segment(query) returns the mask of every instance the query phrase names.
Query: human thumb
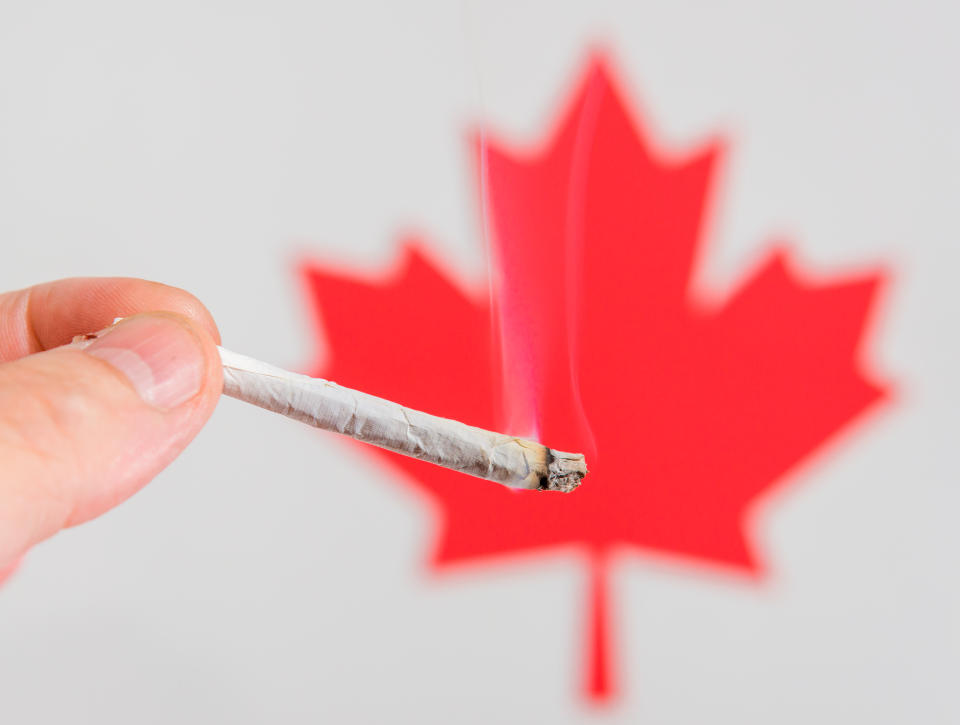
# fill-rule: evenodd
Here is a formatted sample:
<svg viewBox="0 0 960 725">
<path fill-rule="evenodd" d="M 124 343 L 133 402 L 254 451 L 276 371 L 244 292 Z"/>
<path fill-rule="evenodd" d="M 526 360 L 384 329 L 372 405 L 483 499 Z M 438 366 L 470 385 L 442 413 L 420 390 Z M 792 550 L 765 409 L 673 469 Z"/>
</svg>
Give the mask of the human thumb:
<svg viewBox="0 0 960 725">
<path fill-rule="evenodd" d="M 0 365 L 0 569 L 11 563 L 29 547 L 62 529 L 91 519 L 129 497 L 165 467 L 195 436 L 212 412 L 222 389 L 221 369 L 215 344 L 209 333 L 195 321 L 172 313 L 149 313 L 130 317 L 84 341 L 42 352 Z"/>
</svg>

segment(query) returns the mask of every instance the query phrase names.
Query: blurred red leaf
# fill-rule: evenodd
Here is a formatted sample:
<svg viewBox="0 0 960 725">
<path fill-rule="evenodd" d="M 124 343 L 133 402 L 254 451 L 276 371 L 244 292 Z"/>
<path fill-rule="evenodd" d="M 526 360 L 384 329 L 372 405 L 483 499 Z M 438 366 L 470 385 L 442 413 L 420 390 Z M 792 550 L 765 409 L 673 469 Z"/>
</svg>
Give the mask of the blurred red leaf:
<svg viewBox="0 0 960 725">
<path fill-rule="evenodd" d="M 597 698 L 609 695 L 606 553 L 624 545 L 757 572 L 761 566 L 745 526 L 747 508 L 802 460 L 885 395 L 864 371 L 858 350 L 881 276 L 878 272 L 819 283 L 796 274 L 785 251 L 773 251 L 723 304 L 710 306 L 690 287 L 718 148 L 716 143 L 683 159 L 656 152 L 623 102 L 603 61 L 594 60 L 543 148 L 520 154 L 482 136 L 478 146 L 482 187 L 495 259 L 497 305 L 451 281 L 422 253 L 419 242 L 408 241 L 399 269 L 384 280 L 366 280 L 309 264 L 304 273 L 329 345 L 328 363 L 314 373 L 414 407 L 488 428 L 514 426 L 516 434 L 536 433 L 557 449 L 586 452 L 591 473 L 577 492 L 569 495 L 517 492 L 479 481 L 473 484 L 446 470 L 370 447 L 436 500 L 439 523 L 434 565 L 572 545 L 589 552 L 592 571 L 588 692 Z"/>
</svg>

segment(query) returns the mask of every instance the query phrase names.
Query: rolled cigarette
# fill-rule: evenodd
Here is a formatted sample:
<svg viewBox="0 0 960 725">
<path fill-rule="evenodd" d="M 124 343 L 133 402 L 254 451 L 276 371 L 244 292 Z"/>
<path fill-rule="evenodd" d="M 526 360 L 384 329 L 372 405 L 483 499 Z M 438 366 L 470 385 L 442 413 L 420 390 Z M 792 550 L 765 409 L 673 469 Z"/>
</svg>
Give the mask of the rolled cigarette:
<svg viewBox="0 0 960 725">
<path fill-rule="evenodd" d="M 486 430 L 407 408 L 390 401 L 341 386 L 333 382 L 290 372 L 219 347 L 223 365 L 224 394 L 284 415 L 325 430 L 336 432 L 379 447 L 515 488 L 569 492 L 578 487 L 587 471 L 584 455 L 556 451 L 535 442 Z"/>
</svg>

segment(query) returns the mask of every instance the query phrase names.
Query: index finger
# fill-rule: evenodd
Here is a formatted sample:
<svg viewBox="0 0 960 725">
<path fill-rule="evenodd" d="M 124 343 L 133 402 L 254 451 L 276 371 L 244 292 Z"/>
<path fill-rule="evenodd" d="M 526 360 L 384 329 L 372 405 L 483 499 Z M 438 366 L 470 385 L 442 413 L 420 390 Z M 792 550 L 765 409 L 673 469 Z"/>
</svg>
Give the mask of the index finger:
<svg viewBox="0 0 960 725">
<path fill-rule="evenodd" d="M 132 278 L 70 278 L 11 292 L 0 294 L 0 362 L 8 361 L 68 343 L 76 335 L 99 330 L 109 326 L 114 319 L 143 312 L 160 311 L 173 312 L 195 320 L 205 328 L 218 344 L 220 339 L 218 330 L 210 313 L 198 299 L 184 290 L 154 282 Z"/>
</svg>

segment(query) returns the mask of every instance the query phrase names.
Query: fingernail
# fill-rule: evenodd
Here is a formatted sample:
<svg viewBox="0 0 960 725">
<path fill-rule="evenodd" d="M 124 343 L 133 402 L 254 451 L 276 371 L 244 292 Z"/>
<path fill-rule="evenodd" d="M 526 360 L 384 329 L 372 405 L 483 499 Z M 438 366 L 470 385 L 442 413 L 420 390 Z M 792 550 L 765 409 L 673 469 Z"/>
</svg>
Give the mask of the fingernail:
<svg viewBox="0 0 960 725">
<path fill-rule="evenodd" d="M 108 363 L 126 376 L 142 399 L 153 406 L 163 409 L 175 408 L 197 394 L 202 386 L 205 368 L 205 360 L 200 341 L 190 330 L 170 317 L 150 314 L 128 318 L 98 335 L 96 339 L 85 348 L 86 352 Z"/>
</svg>

